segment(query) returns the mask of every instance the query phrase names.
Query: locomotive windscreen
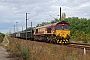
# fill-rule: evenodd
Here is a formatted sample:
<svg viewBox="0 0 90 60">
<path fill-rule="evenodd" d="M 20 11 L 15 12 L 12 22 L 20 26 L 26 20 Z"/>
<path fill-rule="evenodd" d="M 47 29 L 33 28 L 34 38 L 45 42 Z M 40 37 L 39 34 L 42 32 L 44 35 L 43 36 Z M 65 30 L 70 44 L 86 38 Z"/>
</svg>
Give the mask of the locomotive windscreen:
<svg viewBox="0 0 90 60">
<path fill-rule="evenodd" d="M 62 30 L 62 26 L 57 26 L 57 30 Z"/>
<path fill-rule="evenodd" d="M 70 28 L 70 27 L 66 25 L 67 26 L 63 26 L 64 30 L 69 30 Z"/>
</svg>

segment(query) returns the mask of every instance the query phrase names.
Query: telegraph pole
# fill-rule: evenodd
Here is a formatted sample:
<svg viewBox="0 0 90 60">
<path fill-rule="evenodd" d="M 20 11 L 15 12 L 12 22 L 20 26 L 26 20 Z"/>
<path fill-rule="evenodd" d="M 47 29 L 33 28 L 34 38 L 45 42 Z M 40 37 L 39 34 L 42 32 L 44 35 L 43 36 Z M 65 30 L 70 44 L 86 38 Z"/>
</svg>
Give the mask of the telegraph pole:
<svg viewBox="0 0 90 60">
<path fill-rule="evenodd" d="M 11 34 L 11 27 L 9 33 Z"/>
<path fill-rule="evenodd" d="M 61 6 L 60 8 L 60 22 L 61 20 Z"/>
<path fill-rule="evenodd" d="M 32 21 L 31 23 L 31 40 L 32 38 Z"/>
<path fill-rule="evenodd" d="M 23 25 L 22 27 L 22 33 L 23 31 Z"/>
<path fill-rule="evenodd" d="M 27 12 L 26 14 L 26 41 L 27 39 Z"/>
<path fill-rule="evenodd" d="M 27 22 L 28 18 L 27 20 L 27 14 L 28 14 L 30 13 L 26 13 L 26 41 L 27 39 Z"/>
<path fill-rule="evenodd" d="M 16 22 L 16 32 L 18 32 L 18 22 Z"/>
<path fill-rule="evenodd" d="M 15 24 L 14 26 L 14 34 L 15 32 Z"/>
</svg>

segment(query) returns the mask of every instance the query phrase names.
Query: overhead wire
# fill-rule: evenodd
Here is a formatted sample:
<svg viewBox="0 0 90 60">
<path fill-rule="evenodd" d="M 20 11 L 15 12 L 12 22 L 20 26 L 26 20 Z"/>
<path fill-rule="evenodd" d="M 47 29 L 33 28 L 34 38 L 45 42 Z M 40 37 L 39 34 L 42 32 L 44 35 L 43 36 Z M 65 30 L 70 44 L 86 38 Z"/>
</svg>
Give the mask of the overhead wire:
<svg viewBox="0 0 90 60">
<path fill-rule="evenodd" d="M 38 16 L 39 14 L 47 9 L 53 5 L 60 0 L 56 0 L 56 1 L 52 3 L 52 4 L 48 6 L 44 9 L 42 10 L 38 13 L 34 15 L 29 19 L 32 19 L 34 17 Z M 82 4 L 88 2 L 90 0 L 84 0 L 86 1 L 82 1 L 81 3 L 76 4 L 70 8 L 74 7 L 79 6 L 77 5 Z M 81 12 L 83 12 L 82 10 Z M 69 4 L 70 4 L 70 3 L 69 2 Z M 66 8 L 66 10 L 67 10 L 67 9 Z M 77 9 L 76 8 L 76 10 L 77 10 Z M 74 12 L 74 11 L 73 10 L 73 12 Z M 89 12 L 89 11 L 88 10 L 88 12 Z"/>
<path fill-rule="evenodd" d="M 86 0 L 82 2 L 81 1 L 81 4 L 86 2 L 90 1 L 90 0 Z M 74 7 L 79 5 L 80 3 L 77 3 L 79 4 L 74 5 Z"/>
<path fill-rule="evenodd" d="M 73 6 L 69 8 L 77 7 L 77 6 L 87 2 L 90 1 L 90 0 L 86 0 L 82 2 L 74 5 L 75 6 Z M 76 10 L 78 10 L 77 8 Z"/>
<path fill-rule="evenodd" d="M 90 0 L 85 0 L 79 3 L 77 3 L 69 8 L 77 7 L 74 9 L 74 11 L 68 11 L 68 12 L 71 12 L 71 13 L 77 13 L 77 12 L 80 12 L 81 13 L 85 12 L 85 13 L 89 13 L 90 12 L 90 10 L 84 11 L 83 10 L 80 10 L 78 8 L 77 6 L 79 6 L 82 5 L 88 2 L 90 2 Z M 82 8 L 85 8 L 85 7 L 82 7 Z M 88 16 L 88 15 L 85 15 L 85 16 Z M 67 9 L 65 9 L 67 11 Z M 79 10 L 79 11 L 78 10 Z"/>
<path fill-rule="evenodd" d="M 37 16 L 42 12 L 50 7 L 58 1 L 60 0 L 56 0 L 56 1 L 44 9 L 40 11 L 40 12 L 35 15 L 33 15 L 30 19 Z"/>
</svg>

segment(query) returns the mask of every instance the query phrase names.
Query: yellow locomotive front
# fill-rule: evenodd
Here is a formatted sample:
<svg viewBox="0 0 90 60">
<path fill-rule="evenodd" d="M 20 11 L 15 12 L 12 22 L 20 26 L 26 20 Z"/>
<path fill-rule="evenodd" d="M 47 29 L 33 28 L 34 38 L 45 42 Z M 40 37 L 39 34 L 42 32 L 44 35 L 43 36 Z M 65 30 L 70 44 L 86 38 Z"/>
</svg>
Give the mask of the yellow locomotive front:
<svg viewBox="0 0 90 60">
<path fill-rule="evenodd" d="M 70 25 L 67 23 L 61 23 L 57 25 L 56 26 L 56 32 L 55 33 L 57 37 L 56 40 L 57 38 L 57 43 L 66 43 L 64 44 L 69 43 L 70 35 Z"/>
</svg>

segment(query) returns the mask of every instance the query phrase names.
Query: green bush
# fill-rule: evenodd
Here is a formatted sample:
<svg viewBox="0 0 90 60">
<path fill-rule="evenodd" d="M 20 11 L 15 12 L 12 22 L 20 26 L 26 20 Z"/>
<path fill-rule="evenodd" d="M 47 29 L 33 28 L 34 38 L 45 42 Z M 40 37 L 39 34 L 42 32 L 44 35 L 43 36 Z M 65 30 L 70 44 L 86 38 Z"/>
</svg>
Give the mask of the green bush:
<svg viewBox="0 0 90 60">
<path fill-rule="evenodd" d="M 21 47 L 21 55 L 24 60 L 27 60 L 28 56 L 28 52 L 27 48 L 23 47 L 22 49 Z"/>
<path fill-rule="evenodd" d="M 88 43 L 88 40 L 87 39 L 83 39 L 83 43 Z"/>
<path fill-rule="evenodd" d="M 0 33 L 0 43 L 2 43 L 3 39 L 3 37 Z"/>
<path fill-rule="evenodd" d="M 0 34 L 4 39 L 5 35 L 6 34 L 1 33 Z"/>
</svg>

